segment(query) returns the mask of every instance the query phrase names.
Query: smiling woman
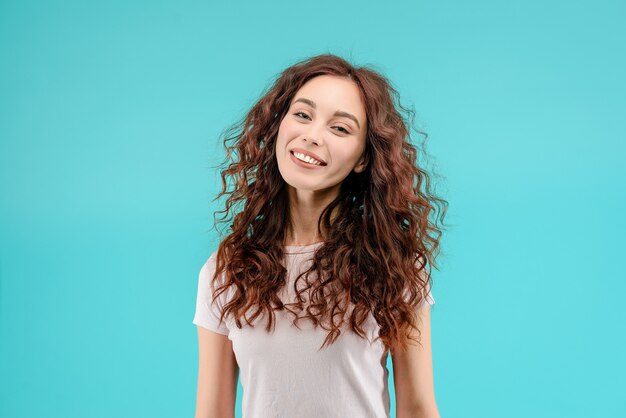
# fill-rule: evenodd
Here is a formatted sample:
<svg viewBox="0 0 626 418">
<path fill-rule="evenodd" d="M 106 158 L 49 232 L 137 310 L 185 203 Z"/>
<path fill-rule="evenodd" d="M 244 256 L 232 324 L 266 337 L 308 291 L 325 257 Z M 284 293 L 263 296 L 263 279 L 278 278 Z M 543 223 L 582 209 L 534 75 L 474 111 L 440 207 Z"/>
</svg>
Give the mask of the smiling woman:
<svg viewBox="0 0 626 418">
<path fill-rule="evenodd" d="M 366 67 L 356 67 L 337 56 L 326 54 L 307 59 L 286 69 L 240 123 L 230 128 L 224 142 L 231 163 L 222 171 L 223 194 L 228 194 L 224 219 L 232 228 L 200 269 L 196 310 L 193 322 L 198 328 L 200 359 L 196 417 L 233 416 L 238 371 L 243 387 L 243 415 L 247 417 L 281 416 L 326 417 L 390 417 L 387 358 L 392 353 L 398 417 L 438 416 L 434 393 L 430 332 L 430 307 L 434 302 L 430 269 L 435 265 L 447 203 L 430 192 L 431 181 L 425 169 L 416 164 L 418 149 L 411 143 L 409 124 L 403 117 L 396 92 L 382 75 Z M 227 192 L 228 176 L 234 180 L 234 190 Z M 232 211 L 242 203 L 241 212 Z"/>
<path fill-rule="evenodd" d="M 290 186 L 289 191 L 293 201 L 300 202 L 315 196 L 320 203 L 316 205 L 319 209 L 338 195 L 341 184 L 351 171 L 359 173 L 365 169 L 364 156 L 367 126 L 364 106 L 361 100 L 358 85 L 345 77 L 330 75 L 320 75 L 309 80 L 298 91 L 279 127 L 276 142 L 276 156 L 278 168 L 283 179 Z M 317 169 L 313 171 L 303 170 L 299 167 Z M 314 236 L 313 240 L 324 239 L 320 236 Z M 291 164 L 295 158 L 296 165 Z"/>
</svg>

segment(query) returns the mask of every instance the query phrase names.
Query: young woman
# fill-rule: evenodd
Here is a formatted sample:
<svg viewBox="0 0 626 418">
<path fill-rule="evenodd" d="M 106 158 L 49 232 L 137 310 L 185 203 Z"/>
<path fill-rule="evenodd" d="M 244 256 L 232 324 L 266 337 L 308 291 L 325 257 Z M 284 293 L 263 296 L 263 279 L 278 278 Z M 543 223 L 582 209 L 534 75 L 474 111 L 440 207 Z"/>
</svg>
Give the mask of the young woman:
<svg viewBox="0 0 626 418">
<path fill-rule="evenodd" d="M 439 417 L 434 392 L 430 333 L 431 277 L 426 266 L 435 266 L 442 226 L 447 202 L 430 193 L 430 176 L 416 164 L 417 151 L 410 141 L 408 122 L 401 116 L 397 93 L 386 79 L 371 68 L 353 66 L 340 57 L 324 54 L 304 60 L 286 69 L 240 123 L 229 129 L 224 142 L 230 164 L 222 172 L 222 195 L 228 194 L 224 214 L 231 212 L 230 230 L 200 270 L 194 324 L 198 325 L 199 361 L 196 418 L 233 417 L 238 376 L 243 386 L 242 408 L 244 418 L 286 417 L 308 418 L 389 417 L 387 354 L 392 354 L 397 417 Z M 229 192 L 227 177 L 233 181 Z"/>
</svg>

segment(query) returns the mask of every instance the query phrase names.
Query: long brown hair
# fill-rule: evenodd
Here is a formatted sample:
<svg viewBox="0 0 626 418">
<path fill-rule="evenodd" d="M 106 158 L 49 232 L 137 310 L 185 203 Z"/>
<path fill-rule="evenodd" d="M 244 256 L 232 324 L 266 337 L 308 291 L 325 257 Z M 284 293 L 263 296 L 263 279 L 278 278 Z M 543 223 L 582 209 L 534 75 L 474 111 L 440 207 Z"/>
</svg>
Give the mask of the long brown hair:
<svg viewBox="0 0 626 418">
<path fill-rule="evenodd" d="M 220 320 L 231 314 L 238 328 L 242 328 L 241 317 L 250 325 L 260 315 L 267 313 L 266 331 L 270 332 L 275 322 L 274 311 L 286 309 L 296 316 L 294 323 L 306 318 L 329 332 L 320 349 L 335 342 L 347 317 L 350 329 L 361 337 L 366 336 L 361 326 L 371 312 L 380 327 L 379 337 L 387 348 L 405 348 L 414 328 L 419 330 L 416 307 L 425 299 L 427 289 L 432 286 L 431 267 L 438 268 L 435 259 L 440 251 L 439 244 L 448 202 L 433 195 L 429 173 L 417 164 L 417 157 L 427 155 L 423 149 L 421 155 L 411 142 L 410 127 L 415 113 L 400 104 L 397 92 L 383 75 L 371 68 L 354 66 L 341 57 L 329 54 L 321 54 L 301 61 L 285 69 L 240 122 L 231 126 L 223 133 L 227 167 L 221 171 L 222 190 L 215 200 L 228 194 L 221 221 L 230 224 L 230 231 L 219 244 L 213 281 L 214 299 L 233 285 L 233 296 L 224 307 Z M 366 112 L 368 130 L 365 153 L 367 168 L 361 173 L 351 172 L 343 182 L 338 196 L 323 211 L 318 221 L 318 231 L 325 230 L 324 241 L 313 255 L 311 267 L 297 278 L 315 272 L 318 278 L 297 293 L 298 302 L 293 305 L 283 304 L 277 294 L 286 284 L 286 267 L 282 264 L 289 213 L 286 184 L 280 174 L 276 160 L 275 147 L 279 126 L 295 94 L 309 79 L 321 75 L 347 76 L 359 87 Z M 301 294 L 310 289 L 308 305 L 303 306 Z M 288 306 L 295 306 L 299 312 L 307 311 L 301 318 Z M 411 116 L 411 121 L 402 117 L 401 111 Z M 229 179 L 234 187 L 227 191 Z M 223 273 L 223 281 L 215 281 Z M 248 319 L 248 310 L 254 311 Z"/>
</svg>

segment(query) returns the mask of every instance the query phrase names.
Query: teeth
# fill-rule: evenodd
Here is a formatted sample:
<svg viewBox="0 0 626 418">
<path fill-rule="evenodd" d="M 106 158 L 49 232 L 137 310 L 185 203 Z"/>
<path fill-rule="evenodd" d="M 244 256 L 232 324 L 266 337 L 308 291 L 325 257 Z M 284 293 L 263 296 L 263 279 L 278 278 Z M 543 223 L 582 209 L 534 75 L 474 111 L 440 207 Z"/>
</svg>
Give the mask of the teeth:
<svg viewBox="0 0 626 418">
<path fill-rule="evenodd" d="M 300 160 L 304 161 L 308 163 L 316 165 L 320 165 L 322 164 L 321 162 L 314 159 L 301 153 L 295 152 L 294 151 L 294 156 Z"/>
</svg>

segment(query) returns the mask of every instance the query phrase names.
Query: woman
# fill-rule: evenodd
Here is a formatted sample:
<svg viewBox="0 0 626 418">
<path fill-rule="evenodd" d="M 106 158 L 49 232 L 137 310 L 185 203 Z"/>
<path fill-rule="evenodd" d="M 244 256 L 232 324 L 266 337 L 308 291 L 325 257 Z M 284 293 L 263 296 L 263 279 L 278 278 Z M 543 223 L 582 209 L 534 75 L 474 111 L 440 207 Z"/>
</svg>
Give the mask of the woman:
<svg viewBox="0 0 626 418">
<path fill-rule="evenodd" d="M 224 141 L 229 165 L 222 173 L 222 195 L 227 194 L 229 176 L 233 185 L 226 203 L 225 214 L 238 203 L 243 207 L 233 215 L 230 231 L 200 270 L 194 324 L 198 325 L 199 367 L 196 417 L 233 417 L 239 373 L 243 388 L 242 408 L 244 418 L 269 417 L 389 417 L 387 354 L 392 353 L 397 417 L 439 417 L 434 394 L 430 332 L 431 280 L 426 265 L 434 266 L 442 230 L 428 216 L 438 211 L 442 223 L 448 202 L 431 195 L 429 175 L 416 164 L 417 151 L 410 143 L 408 125 L 394 103 L 397 93 L 383 76 L 370 68 L 353 66 L 340 57 L 326 54 L 307 59 L 286 69 L 241 122 L 229 130 Z"/>
</svg>

